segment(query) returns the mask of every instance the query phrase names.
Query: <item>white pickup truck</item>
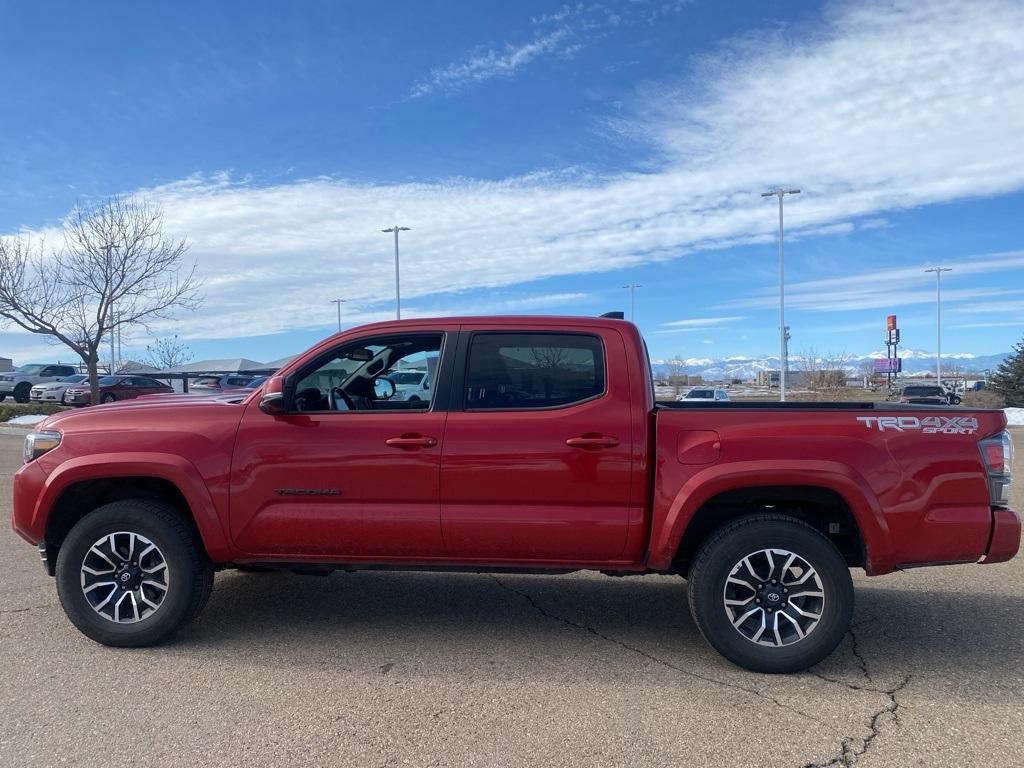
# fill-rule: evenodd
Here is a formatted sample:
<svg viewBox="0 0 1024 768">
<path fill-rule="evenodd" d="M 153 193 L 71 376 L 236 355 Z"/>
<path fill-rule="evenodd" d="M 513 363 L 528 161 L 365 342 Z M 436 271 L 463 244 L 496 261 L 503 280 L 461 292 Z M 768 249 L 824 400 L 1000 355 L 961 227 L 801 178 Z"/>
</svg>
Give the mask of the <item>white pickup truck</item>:
<svg viewBox="0 0 1024 768">
<path fill-rule="evenodd" d="M 55 381 L 61 378 L 79 373 L 74 366 L 65 364 L 27 364 L 19 367 L 10 372 L 0 375 L 0 401 L 4 400 L 9 396 L 13 396 L 16 402 L 23 403 L 29 402 L 31 387 L 36 384 Z"/>
<path fill-rule="evenodd" d="M 431 401 L 429 375 L 427 371 L 415 370 L 407 370 L 391 373 L 388 377 L 395 385 L 395 393 L 391 399 L 397 401 L 404 401 L 413 403 L 420 402 L 427 402 Z"/>
</svg>

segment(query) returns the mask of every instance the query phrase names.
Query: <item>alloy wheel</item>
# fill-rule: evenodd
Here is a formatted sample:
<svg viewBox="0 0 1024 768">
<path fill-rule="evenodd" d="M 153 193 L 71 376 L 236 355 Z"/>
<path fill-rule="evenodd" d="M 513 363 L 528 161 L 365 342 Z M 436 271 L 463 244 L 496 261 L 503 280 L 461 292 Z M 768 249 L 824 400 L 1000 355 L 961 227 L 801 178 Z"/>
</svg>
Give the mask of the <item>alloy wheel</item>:
<svg viewBox="0 0 1024 768">
<path fill-rule="evenodd" d="M 800 641 L 813 631 L 820 621 L 824 609 L 825 594 L 821 579 L 812 565 L 800 555 L 784 549 L 771 548 L 754 551 L 740 559 L 732 568 L 727 578 L 723 592 L 723 605 L 730 623 L 744 638 L 756 644 L 774 647 L 786 646 Z"/>
<path fill-rule="evenodd" d="M 120 624 L 136 623 L 150 617 L 161 607 L 168 593 L 169 585 L 169 569 L 163 553 L 152 541 L 138 533 L 127 531 L 119 531 L 106 535 L 95 542 L 86 553 L 81 565 L 81 587 L 86 600 L 95 612 L 110 621 Z"/>
</svg>

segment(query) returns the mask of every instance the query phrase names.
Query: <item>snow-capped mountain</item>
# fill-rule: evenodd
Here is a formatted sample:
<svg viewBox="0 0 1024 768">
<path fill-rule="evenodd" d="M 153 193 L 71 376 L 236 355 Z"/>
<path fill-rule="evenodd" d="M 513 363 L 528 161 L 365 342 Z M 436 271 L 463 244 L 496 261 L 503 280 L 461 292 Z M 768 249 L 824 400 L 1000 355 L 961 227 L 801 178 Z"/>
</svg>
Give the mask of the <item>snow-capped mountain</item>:
<svg viewBox="0 0 1024 768">
<path fill-rule="evenodd" d="M 748 380 L 755 379 L 759 371 L 779 369 L 779 360 L 777 356 L 754 357 L 731 356 L 722 358 L 672 358 L 672 366 L 667 359 L 653 360 L 652 365 L 656 376 L 667 376 L 671 367 L 679 366 L 679 373 L 700 376 L 709 381 L 735 379 Z M 943 370 L 952 373 L 980 373 L 986 370 L 995 370 L 1009 353 L 993 355 L 976 355 L 969 353 L 943 353 Z M 923 375 L 935 371 L 935 354 L 924 350 L 908 349 L 898 349 L 898 355 L 903 361 L 903 376 Z M 844 368 L 852 375 L 865 372 L 870 360 L 887 357 L 884 350 L 845 357 Z M 801 355 L 789 355 L 789 370 L 799 371 L 804 368 Z M 819 361 L 818 365 L 831 363 L 828 359 Z"/>
</svg>

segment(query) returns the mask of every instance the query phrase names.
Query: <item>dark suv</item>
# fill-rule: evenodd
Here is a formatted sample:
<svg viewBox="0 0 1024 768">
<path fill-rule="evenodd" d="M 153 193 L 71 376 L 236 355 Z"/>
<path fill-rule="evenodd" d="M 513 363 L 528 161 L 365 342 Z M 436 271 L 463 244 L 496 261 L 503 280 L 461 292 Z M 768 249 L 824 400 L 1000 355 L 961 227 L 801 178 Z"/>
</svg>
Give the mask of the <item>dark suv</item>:
<svg viewBox="0 0 1024 768">
<path fill-rule="evenodd" d="M 950 398 L 942 387 L 935 385 L 911 385 L 904 388 L 899 399 L 899 403 L 914 404 L 945 405 L 950 404 Z"/>
</svg>

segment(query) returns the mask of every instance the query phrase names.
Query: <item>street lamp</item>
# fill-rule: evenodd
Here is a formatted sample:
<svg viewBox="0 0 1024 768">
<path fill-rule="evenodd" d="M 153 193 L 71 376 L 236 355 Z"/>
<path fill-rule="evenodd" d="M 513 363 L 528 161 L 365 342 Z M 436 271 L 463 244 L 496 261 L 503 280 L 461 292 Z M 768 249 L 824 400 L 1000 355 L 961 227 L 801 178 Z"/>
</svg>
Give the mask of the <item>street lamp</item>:
<svg viewBox="0 0 1024 768">
<path fill-rule="evenodd" d="M 936 370 L 937 382 L 938 386 L 942 387 L 941 370 L 941 274 L 944 272 L 951 272 L 952 268 L 944 268 L 938 266 L 924 270 L 927 273 L 935 273 L 936 277 L 936 325 L 937 341 Z"/>
<path fill-rule="evenodd" d="M 635 289 L 643 287 L 643 286 L 634 282 L 625 285 L 622 287 L 630 290 L 630 321 L 635 323 Z"/>
<path fill-rule="evenodd" d="M 395 265 L 396 314 L 396 319 L 401 319 L 400 290 L 399 250 L 399 231 L 409 231 L 410 227 L 401 227 L 395 224 L 393 227 L 381 230 L 383 233 L 394 233 Z"/>
<path fill-rule="evenodd" d="M 338 332 L 342 331 L 341 330 L 341 304 L 346 302 L 346 300 L 339 298 L 330 301 L 330 303 L 335 303 L 337 306 L 337 316 Z"/>
<path fill-rule="evenodd" d="M 779 213 L 779 326 L 780 348 L 780 402 L 786 402 L 786 370 L 788 366 L 787 331 L 785 324 L 784 301 L 784 237 L 783 214 L 783 199 L 785 195 L 792 195 L 799 194 L 802 190 L 779 188 L 760 194 L 764 197 L 777 196 Z"/>
</svg>

